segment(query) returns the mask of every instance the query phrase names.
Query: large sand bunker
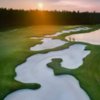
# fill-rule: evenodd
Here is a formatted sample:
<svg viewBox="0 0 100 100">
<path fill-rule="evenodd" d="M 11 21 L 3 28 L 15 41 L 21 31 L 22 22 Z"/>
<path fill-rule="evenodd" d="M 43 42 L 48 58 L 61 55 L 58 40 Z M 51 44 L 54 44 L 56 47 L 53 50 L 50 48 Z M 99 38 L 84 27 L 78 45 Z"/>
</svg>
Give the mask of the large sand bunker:
<svg viewBox="0 0 100 100">
<path fill-rule="evenodd" d="M 45 79 L 45 77 L 44 80 L 40 81 L 42 82 L 42 87 L 40 89 L 36 90 L 25 89 L 13 92 L 13 93 L 7 96 L 4 100 L 90 100 L 86 93 L 82 90 L 80 86 L 78 81 L 72 76 L 66 75 L 59 76 L 57 77 L 52 75 L 52 77 L 47 77 L 49 76 L 47 75 L 48 76 L 44 76 L 48 78 Z M 35 76 L 35 78 L 39 78 L 37 77 Z"/>
<path fill-rule="evenodd" d="M 89 33 L 85 33 L 72 35 L 66 37 L 66 39 L 70 41 L 73 40 L 79 42 L 83 42 L 92 44 L 96 45 L 100 45 L 100 29 Z"/>
<path fill-rule="evenodd" d="M 90 52 L 91 51 L 84 51 L 84 50 L 86 46 L 84 45 L 79 44 L 71 46 L 70 47 L 70 48 L 64 50 L 51 52 L 50 53 L 42 54 L 33 55 L 33 56 L 28 58 L 26 62 L 20 65 L 16 68 L 16 72 L 17 76 L 14 78 L 18 81 L 25 83 L 40 83 L 42 87 L 41 88 L 37 90 L 33 90 L 27 89 L 17 91 L 9 95 L 4 99 L 6 100 L 90 100 L 88 96 L 80 87 L 79 83 L 74 77 L 69 75 L 55 76 L 52 70 L 47 67 L 47 64 L 52 61 L 50 60 L 53 58 L 62 58 L 63 60 L 63 61 L 62 65 L 71 69 L 75 68 L 74 69 L 79 67 L 82 63 L 83 58 L 87 56 Z"/>
<path fill-rule="evenodd" d="M 52 49 L 63 45 L 66 43 L 67 43 L 67 42 L 57 39 L 47 38 L 43 38 L 42 41 L 44 43 L 40 44 L 39 44 L 35 46 L 30 48 L 30 50 L 35 51 L 44 50 L 48 49 Z"/>
</svg>

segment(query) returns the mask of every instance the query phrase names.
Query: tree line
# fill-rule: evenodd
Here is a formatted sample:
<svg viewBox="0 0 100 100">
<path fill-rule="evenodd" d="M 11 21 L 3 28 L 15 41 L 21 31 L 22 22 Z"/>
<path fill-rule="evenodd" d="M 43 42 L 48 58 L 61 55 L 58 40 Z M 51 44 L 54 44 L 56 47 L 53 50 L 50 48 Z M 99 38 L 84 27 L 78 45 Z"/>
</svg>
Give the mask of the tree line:
<svg viewBox="0 0 100 100">
<path fill-rule="evenodd" d="M 5 27 L 18 26 L 22 26 L 37 25 L 77 25 L 82 24 L 80 25 L 85 25 L 90 24 L 88 25 L 95 24 L 100 24 L 100 13 L 94 12 L 82 12 L 76 11 L 78 12 L 74 11 L 47 11 L 31 10 L 16 10 L 12 9 L 0 8 L 0 27 Z"/>
</svg>

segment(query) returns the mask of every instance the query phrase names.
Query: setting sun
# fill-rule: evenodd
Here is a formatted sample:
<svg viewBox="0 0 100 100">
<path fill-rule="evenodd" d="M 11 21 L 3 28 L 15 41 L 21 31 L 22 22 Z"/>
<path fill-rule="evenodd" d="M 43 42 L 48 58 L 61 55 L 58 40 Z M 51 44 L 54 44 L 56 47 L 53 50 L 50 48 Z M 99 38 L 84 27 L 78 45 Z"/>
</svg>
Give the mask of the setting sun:
<svg viewBox="0 0 100 100">
<path fill-rule="evenodd" d="M 39 10 L 43 10 L 44 6 L 45 5 L 41 2 L 40 1 L 37 5 Z"/>
</svg>

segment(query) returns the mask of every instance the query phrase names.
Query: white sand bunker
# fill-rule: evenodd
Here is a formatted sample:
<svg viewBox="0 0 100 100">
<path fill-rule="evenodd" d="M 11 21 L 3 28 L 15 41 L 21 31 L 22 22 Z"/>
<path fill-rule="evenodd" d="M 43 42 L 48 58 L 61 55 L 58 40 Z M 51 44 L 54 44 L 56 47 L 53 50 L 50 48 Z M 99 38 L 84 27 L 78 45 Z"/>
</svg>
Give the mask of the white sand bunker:
<svg viewBox="0 0 100 100">
<path fill-rule="evenodd" d="M 39 44 L 35 46 L 30 48 L 30 50 L 36 51 L 41 50 L 51 49 L 54 48 L 64 45 L 66 42 L 67 44 L 67 42 L 57 39 L 47 38 L 43 38 L 42 41 L 44 43 L 40 44 Z"/>
<path fill-rule="evenodd" d="M 100 29 L 89 33 L 78 34 L 72 35 L 66 37 L 67 40 L 73 40 L 74 39 L 76 41 L 88 43 L 96 45 L 100 45 Z"/>
<path fill-rule="evenodd" d="M 26 62 L 20 65 L 16 68 L 16 72 L 17 76 L 14 78 L 18 81 L 25 83 L 40 83 L 42 87 L 41 88 L 37 90 L 33 90 L 27 89 L 17 91 L 9 95 L 4 99 L 7 100 L 90 100 L 87 94 L 80 88 L 79 83 L 75 78 L 69 75 L 67 75 L 55 76 L 52 69 L 48 68 L 47 65 L 51 60 L 53 58 L 61 58 L 63 59 L 62 66 L 66 67 L 67 68 L 74 69 L 79 67 L 83 62 L 83 58 L 87 56 L 90 52 L 91 51 L 86 51 L 84 50 L 86 46 L 85 45 L 77 44 L 76 45 L 70 46 L 70 48 L 64 50 L 52 52 L 44 54 L 40 54 L 34 55 L 33 56 L 28 58 Z"/>
<path fill-rule="evenodd" d="M 44 37 L 52 37 L 61 35 L 65 33 L 76 32 L 88 30 L 91 28 L 88 27 L 77 27 L 77 28 L 66 30 L 60 31 L 62 32 L 58 32 L 55 34 L 51 35 L 47 35 Z"/>
<path fill-rule="evenodd" d="M 80 86 L 78 81 L 73 77 L 68 75 L 61 75 L 63 76 L 55 77 L 57 76 L 52 76 L 52 79 L 51 76 L 49 80 L 49 77 L 43 80 L 44 86 L 41 87 L 43 88 L 36 90 L 25 89 L 17 91 L 7 96 L 4 100 L 90 100 L 86 93 L 82 90 Z M 46 78 L 46 75 L 45 76 Z"/>
<path fill-rule="evenodd" d="M 16 68 L 16 73 L 17 75 L 15 79 L 21 82 L 30 83 L 43 83 L 40 81 L 44 81 L 49 79 L 48 78 L 50 79 L 51 76 L 51 78 L 54 77 L 53 75 L 53 71 L 47 67 L 47 64 L 51 62 L 53 58 L 60 58 L 64 61 L 61 64 L 63 67 L 71 69 L 75 69 L 79 67 L 79 66 L 83 64 L 83 58 L 85 58 L 90 52 L 91 51 L 86 51 L 84 50 L 86 46 L 84 45 L 78 44 L 74 44 L 76 45 L 70 46 L 70 48 L 59 51 L 50 52 L 45 54 L 37 54 L 32 56 L 28 58 L 26 62 L 20 65 Z"/>
</svg>

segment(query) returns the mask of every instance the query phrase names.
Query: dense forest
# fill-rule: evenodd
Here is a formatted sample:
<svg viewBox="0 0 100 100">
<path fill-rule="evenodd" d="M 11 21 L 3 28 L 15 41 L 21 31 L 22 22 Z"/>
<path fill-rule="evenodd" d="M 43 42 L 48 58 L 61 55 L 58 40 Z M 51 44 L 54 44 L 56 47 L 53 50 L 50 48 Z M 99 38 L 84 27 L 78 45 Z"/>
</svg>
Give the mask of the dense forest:
<svg viewBox="0 0 100 100">
<path fill-rule="evenodd" d="M 82 12 L 76 11 L 78 12 L 74 11 L 70 12 L 71 11 L 47 11 L 31 10 L 17 10 L 2 8 L 0 8 L 0 27 L 5 27 L 18 26 L 22 26 L 37 25 L 73 25 L 84 24 L 82 25 L 87 24 L 100 24 L 100 13 L 92 12 Z"/>
</svg>

